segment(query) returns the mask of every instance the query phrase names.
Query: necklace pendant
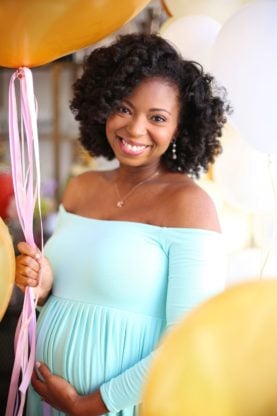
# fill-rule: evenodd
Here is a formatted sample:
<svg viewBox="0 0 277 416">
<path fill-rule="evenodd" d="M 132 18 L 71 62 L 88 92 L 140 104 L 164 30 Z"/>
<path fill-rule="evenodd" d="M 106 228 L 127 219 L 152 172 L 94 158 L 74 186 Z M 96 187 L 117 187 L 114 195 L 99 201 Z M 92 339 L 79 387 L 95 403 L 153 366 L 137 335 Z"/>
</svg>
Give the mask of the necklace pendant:
<svg viewBox="0 0 277 416">
<path fill-rule="evenodd" d="M 116 205 L 118 208 L 122 208 L 124 206 L 124 202 L 125 201 L 122 200 L 118 201 Z"/>
<path fill-rule="evenodd" d="M 120 195 L 116 181 L 115 183 L 115 188 L 117 195 L 117 197 L 122 199 L 120 199 L 118 200 L 116 204 L 117 208 L 121 208 L 125 205 L 125 201 L 134 193 L 137 188 L 153 179 L 153 178 L 159 174 L 159 172 L 158 170 L 144 180 L 138 183 L 129 190 L 129 192 L 123 196 L 123 199 Z"/>
</svg>

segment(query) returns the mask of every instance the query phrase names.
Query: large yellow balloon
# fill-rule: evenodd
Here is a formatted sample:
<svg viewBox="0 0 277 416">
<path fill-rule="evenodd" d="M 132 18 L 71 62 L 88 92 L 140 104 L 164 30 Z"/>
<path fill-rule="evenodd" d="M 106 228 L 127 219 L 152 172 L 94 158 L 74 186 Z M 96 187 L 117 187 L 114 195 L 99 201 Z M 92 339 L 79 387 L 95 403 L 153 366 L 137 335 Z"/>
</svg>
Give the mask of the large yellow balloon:
<svg viewBox="0 0 277 416">
<path fill-rule="evenodd" d="M 277 280 L 265 280 L 236 285 L 200 306 L 170 332 L 165 337 L 154 360 L 144 392 L 141 416 L 243 416 L 277 416 Z"/>
<path fill-rule="evenodd" d="M 12 241 L 7 227 L 3 221 L 0 216 L 0 322 L 4 315 L 10 300 L 14 284 L 15 268 L 15 255 Z"/>
<path fill-rule="evenodd" d="M 44 64 L 64 55 L 71 53 L 79 49 L 90 45 L 116 30 L 142 10 L 149 0 L 121 0 L 120 2 L 111 0 L 1 0 L 0 9 L 0 36 L 1 40 L 0 53 L 0 66 L 19 68 L 21 66 L 31 67 Z"/>
</svg>

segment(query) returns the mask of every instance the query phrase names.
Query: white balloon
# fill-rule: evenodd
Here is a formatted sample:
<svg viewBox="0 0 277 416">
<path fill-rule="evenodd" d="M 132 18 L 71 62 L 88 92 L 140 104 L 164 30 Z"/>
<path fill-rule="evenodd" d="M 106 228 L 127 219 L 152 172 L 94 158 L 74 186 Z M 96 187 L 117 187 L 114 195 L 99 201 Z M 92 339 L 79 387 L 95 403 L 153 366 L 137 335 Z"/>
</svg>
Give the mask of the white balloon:
<svg viewBox="0 0 277 416">
<path fill-rule="evenodd" d="M 275 249 L 269 257 L 265 262 L 266 251 L 259 248 L 251 247 L 243 250 L 240 250 L 230 255 L 228 259 L 228 269 L 227 286 L 228 286 L 244 281 L 256 279 L 260 279 L 277 278 L 277 252 Z"/>
<path fill-rule="evenodd" d="M 277 0 L 262 0 L 250 3 L 243 7 L 224 24 L 218 35 L 212 48 L 211 59 L 211 70 L 226 88 L 234 110 L 232 117 L 234 123 L 246 140 L 259 150 L 266 153 L 277 153 L 277 145 L 276 101 L 277 93 Z"/>
<path fill-rule="evenodd" d="M 266 247 L 269 249 L 274 246 L 277 250 L 277 214 L 276 209 L 271 212 L 263 213 L 257 213 L 253 215 L 252 220 L 252 232 L 253 236 L 252 239 L 255 246 L 263 248 Z"/>
<path fill-rule="evenodd" d="M 224 208 L 220 213 L 219 218 L 222 231 L 222 234 L 227 254 L 230 254 L 236 252 L 241 249 L 244 249 L 249 246 L 251 238 L 251 234 L 250 223 L 249 215 L 245 213 L 238 209 L 226 204 Z"/>
<path fill-rule="evenodd" d="M 193 60 L 202 64 L 206 68 L 209 66 L 210 50 L 221 27 L 220 23 L 209 17 L 198 15 L 194 15 L 192 16 L 186 16 L 175 19 L 170 19 L 170 24 L 166 21 L 164 25 L 166 25 L 161 27 L 160 32 L 161 36 L 176 45 L 177 48 L 185 59 Z"/>
<path fill-rule="evenodd" d="M 214 180 L 220 188 L 225 198 L 230 204 L 247 212 L 269 212 L 277 206 L 276 196 L 274 189 L 277 185 L 277 155 L 272 155 L 269 160 L 269 156 L 256 150 L 243 139 L 229 124 L 224 130 L 222 142 L 223 148 L 223 152 L 216 160 L 213 170 Z"/>
</svg>

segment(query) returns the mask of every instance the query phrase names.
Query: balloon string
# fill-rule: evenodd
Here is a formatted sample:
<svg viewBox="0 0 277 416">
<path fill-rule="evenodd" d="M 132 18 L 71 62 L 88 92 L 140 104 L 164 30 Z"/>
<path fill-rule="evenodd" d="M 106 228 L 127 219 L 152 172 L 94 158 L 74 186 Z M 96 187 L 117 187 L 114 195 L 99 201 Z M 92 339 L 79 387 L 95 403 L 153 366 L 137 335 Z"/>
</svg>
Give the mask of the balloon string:
<svg viewBox="0 0 277 416">
<path fill-rule="evenodd" d="M 34 95 L 32 74 L 29 68 L 19 68 L 11 77 L 9 88 L 9 130 L 10 144 L 11 166 L 15 199 L 18 217 L 25 239 L 30 246 L 35 247 L 33 228 L 33 219 L 37 200 L 40 223 L 41 247 L 43 251 L 43 235 L 41 215 L 40 190 L 40 166 L 38 141 L 36 101 Z M 25 291 L 23 306 L 17 325 L 14 342 L 15 356 L 5 416 L 22 416 L 24 407 L 27 389 L 29 385 L 35 361 L 36 323 L 36 307 L 38 299 L 32 288 L 27 287 Z M 19 81 L 20 103 L 20 134 L 18 126 L 18 112 L 15 87 L 15 81 Z"/>
<path fill-rule="evenodd" d="M 277 219 L 275 216 L 274 227 L 271 242 L 263 261 L 260 270 L 260 277 L 258 278 L 262 279 L 263 277 L 264 271 L 269 259 L 275 243 L 277 238 Z M 277 201 L 277 192 L 275 180 L 272 170 L 272 161 L 271 156 L 272 155 L 268 154 L 268 168 L 272 190 L 274 198 L 275 211 L 276 213 Z"/>
</svg>

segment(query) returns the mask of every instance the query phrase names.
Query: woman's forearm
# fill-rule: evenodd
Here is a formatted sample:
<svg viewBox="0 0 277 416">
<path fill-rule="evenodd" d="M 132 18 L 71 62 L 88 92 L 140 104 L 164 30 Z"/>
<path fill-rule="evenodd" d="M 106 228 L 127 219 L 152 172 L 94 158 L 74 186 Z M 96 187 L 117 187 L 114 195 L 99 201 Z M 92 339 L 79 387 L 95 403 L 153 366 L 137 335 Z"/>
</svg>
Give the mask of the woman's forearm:
<svg viewBox="0 0 277 416">
<path fill-rule="evenodd" d="M 72 413 L 71 416 L 100 416 L 104 414 L 109 412 L 103 400 L 101 395 L 100 390 L 97 390 L 92 393 L 91 394 L 82 396 L 80 395 L 76 401 L 74 405 L 74 408 Z"/>
</svg>

